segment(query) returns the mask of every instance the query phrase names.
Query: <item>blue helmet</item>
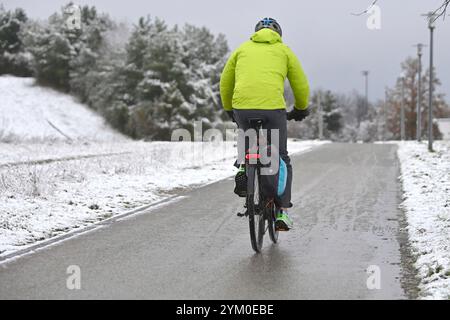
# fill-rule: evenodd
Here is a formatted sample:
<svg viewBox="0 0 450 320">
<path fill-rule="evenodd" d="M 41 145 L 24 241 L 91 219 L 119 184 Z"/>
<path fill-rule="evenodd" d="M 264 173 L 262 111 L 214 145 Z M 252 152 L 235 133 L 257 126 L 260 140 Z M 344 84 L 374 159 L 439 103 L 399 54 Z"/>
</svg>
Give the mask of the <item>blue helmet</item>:
<svg viewBox="0 0 450 320">
<path fill-rule="evenodd" d="M 281 27 L 275 19 L 271 18 L 264 18 L 264 19 L 258 22 L 255 28 L 255 32 L 256 32 L 264 28 L 268 28 L 276 32 L 282 36 L 282 31 Z"/>
</svg>

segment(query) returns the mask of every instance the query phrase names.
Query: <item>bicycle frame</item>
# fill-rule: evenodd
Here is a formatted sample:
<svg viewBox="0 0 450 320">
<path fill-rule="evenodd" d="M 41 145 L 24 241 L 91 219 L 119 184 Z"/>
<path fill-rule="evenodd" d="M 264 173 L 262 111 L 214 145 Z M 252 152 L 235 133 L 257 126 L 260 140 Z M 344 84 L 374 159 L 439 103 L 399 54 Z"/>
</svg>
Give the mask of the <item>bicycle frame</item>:
<svg viewBox="0 0 450 320">
<path fill-rule="evenodd" d="M 249 195 L 253 196 L 255 192 L 254 188 L 254 184 L 255 176 L 260 174 L 260 168 L 261 164 L 259 160 L 260 160 L 261 156 L 259 153 L 259 141 L 260 137 L 261 123 L 258 123 L 255 129 L 256 131 L 256 146 L 252 146 L 256 151 L 256 153 L 246 153 L 245 157 L 246 161 L 245 166 L 246 164 L 247 180 L 247 201 Z M 257 160 L 256 163 L 251 163 L 251 160 Z M 249 150 L 252 149 L 249 145 Z"/>
<path fill-rule="evenodd" d="M 262 125 L 262 121 L 258 121 L 256 128 L 256 146 L 249 147 L 249 149 L 253 149 L 257 151 L 252 153 L 250 152 L 246 153 L 245 160 L 247 179 L 246 215 L 249 219 L 251 244 L 253 249 L 258 253 L 260 252 L 262 248 L 264 235 L 268 227 L 271 240 L 276 243 L 278 239 L 278 234 L 274 228 L 274 215 L 275 209 L 273 200 L 266 198 L 262 192 L 260 174 L 261 176 L 261 165 L 260 144 L 260 133 Z M 255 192 L 258 191 L 258 196 L 257 203 L 255 203 Z M 256 181 L 259 190 L 255 190 L 255 185 Z M 268 221 L 266 229 L 266 221 Z"/>
</svg>

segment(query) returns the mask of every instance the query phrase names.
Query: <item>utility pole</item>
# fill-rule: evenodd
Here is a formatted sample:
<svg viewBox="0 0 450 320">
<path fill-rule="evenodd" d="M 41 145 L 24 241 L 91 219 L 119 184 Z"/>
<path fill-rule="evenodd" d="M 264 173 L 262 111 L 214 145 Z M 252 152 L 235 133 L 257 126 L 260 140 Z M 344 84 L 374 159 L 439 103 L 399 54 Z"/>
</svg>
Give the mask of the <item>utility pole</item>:
<svg viewBox="0 0 450 320">
<path fill-rule="evenodd" d="M 384 121 L 383 130 L 383 141 L 386 141 L 387 133 L 387 121 L 388 97 L 388 90 L 389 89 L 385 88 L 385 100 L 383 109 L 383 123 Z"/>
<path fill-rule="evenodd" d="M 318 118 L 319 136 L 319 140 L 323 140 L 323 109 L 321 101 L 321 93 L 322 92 L 318 91 L 318 98 L 317 96 L 318 102 L 317 100 L 318 106 L 318 114 L 319 120 Z"/>
<path fill-rule="evenodd" d="M 368 78 L 369 76 L 369 72 L 368 70 L 364 70 L 363 72 L 362 70 L 362 74 L 365 78 L 365 105 L 364 107 L 366 112 L 368 110 L 369 106 L 369 99 L 368 95 L 369 87 L 369 82 Z M 361 113 L 359 109 L 358 112 L 358 116 L 357 114 L 358 122 L 358 129 L 360 126 L 360 121 Z"/>
<path fill-rule="evenodd" d="M 433 38 L 435 26 L 435 13 L 431 12 L 425 15 L 428 19 L 428 27 L 430 31 L 430 55 L 429 78 L 429 95 L 428 118 L 428 148 L 430 152 L 433 152 L 433 94 L 433 67 L 434 69 L 433 60 Z"/>
<path fill-rule="evenodd" d="M 424 44 L 420 43 L 414 46 L 418 47 L 417 48 L 418 62 L 418 78 L 417 99 L 417 107 L 416 111 L 417 115 L 416 120 L 416 138 L 419 143 L 421 141 L 422 133 L 422 120 L 421 95 L 422 69 L 422 63 L 421 61 L 423 53 L 422 51 L 425 46 Z"/>
<path fill-rule="evenodd" d="M 405 139 L 405 112 L 404 107 L 405 103 L 405 75 L 403 74 L 401 74 L 401 118 L 400 128 L 401 134 L 401 140 L 404 141 Z"/>
</svg>

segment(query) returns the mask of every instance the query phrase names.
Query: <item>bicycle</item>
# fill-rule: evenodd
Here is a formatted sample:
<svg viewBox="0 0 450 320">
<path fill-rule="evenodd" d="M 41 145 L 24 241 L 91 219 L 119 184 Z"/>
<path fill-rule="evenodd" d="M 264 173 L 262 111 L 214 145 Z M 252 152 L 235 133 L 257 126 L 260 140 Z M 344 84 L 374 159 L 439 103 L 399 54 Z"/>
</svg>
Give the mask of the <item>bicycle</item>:
<svg viewBox="0 0 450 320">
<path fill-rule="evenodd" d="M 264 234 L 269 231 L 270 240 L 274 243 L 278 243 L 279 232 L 275 229 L 276 214 L 278 209 L 272 197 L 266 197 L 262 191 L 261 182 L 261 169 L 263 165 L 260 161 L 261 157 L 259 145 L 260 138 L 260 134 L 264 120 L 259 118 L 249 119 L 251 127 L 256 131 L 256 141 L 255 152 L 246 152 L 245 159 L 245 167 L 247 178 L 247 191 L 245 208 L 247 209 L 244 214 L 238 213 L 238 216 L 242 217 L 246 216 L 249 220 L 250 236 L 252 248 L 255 252 L 260 253 L 263 245 Z"/>
</svg>

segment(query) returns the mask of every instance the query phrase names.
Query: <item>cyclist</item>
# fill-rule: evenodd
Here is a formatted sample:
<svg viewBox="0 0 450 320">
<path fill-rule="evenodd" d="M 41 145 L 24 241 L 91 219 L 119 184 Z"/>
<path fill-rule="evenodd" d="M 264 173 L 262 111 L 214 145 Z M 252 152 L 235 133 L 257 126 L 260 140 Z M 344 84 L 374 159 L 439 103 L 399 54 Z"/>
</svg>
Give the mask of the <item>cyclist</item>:
<svg viewBox="0 0 450 320">
<path fill-rule="evenodd" d="M 254 33 L 250 40 L 244 43 L 232 53 L 224 68 L 220 82 L 220 90 L 223 107 L 230 117 L 237 123 L 239 128 L 245 130 L 249 129 L 248 119 L 255 118 L 264 118 L 264 129 L 279 129 L 279 142 L 275 143 L 279 150 L 280 157 L 285 161 L 288 171 L 287 185 L 284 194 L 277 200 L 280 210 L 277 215 L 276 228 L 280 231 L 289 231 L 293 226 L 293 222 L 288 213 L 288 208 L 292 207 L 291 198 L 292 176 L 292 168 L 287 149 L 287 120 L 295 120 L 300 121 L 309 115 L 308 107 L 309 91 L 308 81 L 299 61 L 291 49 L 282 42 L 282 29 L 275 19 L 265 18 L 257 23 Z M 287 77 L 294 93 L 295 103 L 294 109 L 287 114 L 284 96 L 284 84 Z"/>
</svg>

